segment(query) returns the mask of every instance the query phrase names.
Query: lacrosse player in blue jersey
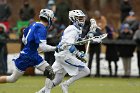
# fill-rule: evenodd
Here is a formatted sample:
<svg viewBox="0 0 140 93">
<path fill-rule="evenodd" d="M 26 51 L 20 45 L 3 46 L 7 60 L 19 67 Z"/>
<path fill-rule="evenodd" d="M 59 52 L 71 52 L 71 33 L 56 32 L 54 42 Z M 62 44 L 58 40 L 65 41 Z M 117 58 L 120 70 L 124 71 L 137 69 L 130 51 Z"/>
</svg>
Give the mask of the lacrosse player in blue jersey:
<svg viewBox="0 0 140 93">
<path fill-rule="evenodd" d="M 40 22 L 35 22 L 30 25 L 26 28 L 25 27 L 23 36 L 22 41 L 25 45 L 25 46 L 21 52 L 18 58 L 14 60 L 16 68 L 13 72 L 12 75 L 8 76 L 1 76 L 0 79 L 0 83 L 11 83 L 16 82 L 19 78 L 19 77 L 23 75 L 25 71 L 28 67 L 32 67 L 34 66 L 38 69 L 45 72 L 48 76 L 47 77 L 51 79 L 53 79 L 54 73 L 53 74 L 53 69 L 51 67 L 38 53 L 38 48 L 42 49 L 40 50 L 45 52 L 48 51 L 55 51 L 56 47 L 48 45 L 47 44 L 46 38 L 47 34 L 47 30 L 45 29 L 49 29 L 50 26 L 54 17 L 54 14 L 52 10 L 45 9 L 41 9 L 40 14 L 39 13 Z"/>
</svg>

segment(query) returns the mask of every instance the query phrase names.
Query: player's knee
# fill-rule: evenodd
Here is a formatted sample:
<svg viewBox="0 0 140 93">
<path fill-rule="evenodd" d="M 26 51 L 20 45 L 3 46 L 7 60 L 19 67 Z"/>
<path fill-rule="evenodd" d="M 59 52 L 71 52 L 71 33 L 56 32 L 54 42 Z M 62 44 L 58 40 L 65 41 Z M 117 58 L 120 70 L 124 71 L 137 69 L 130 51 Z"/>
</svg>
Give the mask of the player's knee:
<svg viewBox="0 0 140 93">
<path fill-rule="evenodd" d="M 14 77 L 11 75 L 12 76 L 7 76 L 7 82 L 12 83 L 16 82 L 18 79 L 19 78 Z"/>
<path fill-rule="evenodd" d="M 60 84 L 61 83 L 63 79 L 63 75 L 61 74 L 59 74 L 57 73 L 53 81 L 53 82 L 55 85 L 55 86 Z"/>
<path fill-rule="evenodd" d="M 54 79 L 53 81 L 55 85 L 55 86 L 60 84 L 62 81 L 62 79 Z"/>
</svg>

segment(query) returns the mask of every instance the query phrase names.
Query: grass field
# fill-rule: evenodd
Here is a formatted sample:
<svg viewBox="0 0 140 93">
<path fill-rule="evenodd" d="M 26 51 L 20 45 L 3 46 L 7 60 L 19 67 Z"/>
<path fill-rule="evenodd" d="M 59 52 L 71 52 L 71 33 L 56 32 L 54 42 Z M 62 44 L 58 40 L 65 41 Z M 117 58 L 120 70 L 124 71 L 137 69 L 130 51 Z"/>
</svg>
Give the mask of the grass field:
<svg viewBox="0 0 140 93">
<path fill-rule="evenodd" d="M 69 89 L 69 93 L 140 93 L 140 78 L 109 78 L 106 77 L 102 78 L 84 78 L 75 82 Z M 34 93 L 38 90 L 44 85 L 45 77 L 41 76 L 33 76 L 35 77 L 27 76 L 22 76 L 17 82 L 13 84 L 0 84 L 0 93 Z M 52 91 L 52 93 L 62 93 L 62 92 L 59 86 L 56 86 Z M 65 78 L 66 79 L 69 77 Z"/>
</svg>

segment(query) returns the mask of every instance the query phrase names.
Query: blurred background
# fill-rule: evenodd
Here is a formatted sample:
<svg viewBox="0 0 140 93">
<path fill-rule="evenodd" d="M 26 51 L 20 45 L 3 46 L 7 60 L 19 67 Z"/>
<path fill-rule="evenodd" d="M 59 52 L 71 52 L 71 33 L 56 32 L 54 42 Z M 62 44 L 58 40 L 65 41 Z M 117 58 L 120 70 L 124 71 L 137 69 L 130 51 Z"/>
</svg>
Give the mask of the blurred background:
<svg viewBox="0 0 140 93">
<path fill-rule="evenodd" d="M 12 61 L 12 59 L 17 57 L 20 51 L 24 46 L 21 42 L 22 34 L 23 29 L 29 25 L 33 22 L 38 21 L 38 16 L 41 9 L 44 8 L 52 9 L 55 14 L 55 20 L 50 29 L 48 33 L 48 37 L 47 38 L 48 44 L 53 45 L 57 45 L 60 39 L 61 34 L 64 30 L 69 24 L 68 14 L 69 10 L 75 9 L 79 9 L 83 11 L 86 15 L 87 19 L 84 27 L 82 37 L 89 31 L 90 23 L 90 18 L 94 18 L 97 22 L 98 26 L 102 27 L 101 33 L 108 33 L 108 37 L 100 44 L 95 43 L 91 42 L 88 55 L 88 62 L 87 64 L 91 71 L 90 77 L 94 76 L 97 77 L 107 76 L 112 77 L 126 77 L 126 78 L 135 76 L 140 78 L 140 16 L 140 11 L 139 13 L 140 5 L 140 0 L 0 0 L 0 75 L 6 74 L 10 74 L 14 68 L 14 64 Z M 54 52 L 47 52 L 41 54 L 45 59 L 48 63 L 52 65 L 55 59 L 54 56 Z M 33 68 L 29 68 L 24 75 L 35 75 L 39 74 L 43 75 L 44 74 Z M 76 46 L 80 51 L 85 51 L 85 45 L 78 45 Z"/>
</svg>

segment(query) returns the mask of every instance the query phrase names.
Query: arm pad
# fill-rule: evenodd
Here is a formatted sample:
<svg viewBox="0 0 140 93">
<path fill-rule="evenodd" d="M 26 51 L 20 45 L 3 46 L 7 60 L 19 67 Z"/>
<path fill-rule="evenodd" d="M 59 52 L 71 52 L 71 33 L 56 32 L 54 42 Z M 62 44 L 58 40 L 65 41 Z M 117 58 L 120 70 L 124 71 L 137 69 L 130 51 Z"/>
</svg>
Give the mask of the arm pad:
<svg viewBox="0 0 140 93">
<path fill-rule="evenodd" d="M 83 51 L 79 52 L 81 51 L 78 51 L 74 45 L 71 45 L 69 49 L 70 52 L 76 55 L 76 57 L 82 61 L 83 62 L 87 62 L 87 59 Z"/>
<path fill-rule="evenodd" d="M 76 48 L 74 45 L 71 45 L 69 49 L 70 52 L 73 53 L 78 50 Z"/>
<path fill-rule="evenodd" d="M 79 52 L 79 49 L 78 51 L 74 45 L 71 45 L 69 49 L 70 52 L 74 54 L 78 57 L 80 58 L 84 57 L 84 53 L 83 52 Z"/>
</svg>

